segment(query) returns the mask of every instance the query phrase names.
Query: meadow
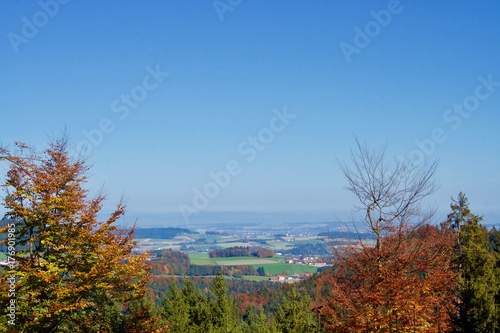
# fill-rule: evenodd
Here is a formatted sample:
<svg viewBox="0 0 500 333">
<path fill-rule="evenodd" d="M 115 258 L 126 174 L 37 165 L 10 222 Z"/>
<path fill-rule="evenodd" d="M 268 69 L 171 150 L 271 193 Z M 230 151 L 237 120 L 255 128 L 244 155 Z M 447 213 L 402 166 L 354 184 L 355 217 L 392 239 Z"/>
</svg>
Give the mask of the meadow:
<svg viewBox="0 0 500 333">
<path fill-rule="evenodd" d="M 307 272 L 313 273 L 317 272 L 317 268 L 312 266 L 304 265 L 286 264 L 283 257 L 264 258 L 246 257 L 210 258 L 207 253 L 190 253 L 188 255 L 192 264 L 201 265 L 246 265 L 254 267 L 256 269 L 260 267 L 264 268 L 266 273 L 272 275 L 284 274 L 288 275 L 299 274 Z"/>
</svg>

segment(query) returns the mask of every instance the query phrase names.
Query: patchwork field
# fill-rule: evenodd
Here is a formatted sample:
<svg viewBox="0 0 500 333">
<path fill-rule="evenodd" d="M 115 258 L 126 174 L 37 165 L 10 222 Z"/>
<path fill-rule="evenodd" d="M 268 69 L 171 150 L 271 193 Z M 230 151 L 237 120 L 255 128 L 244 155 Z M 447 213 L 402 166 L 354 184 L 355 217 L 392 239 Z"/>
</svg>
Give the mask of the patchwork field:
<svg viewBox="0 0 500 333">
<path fill-rule="evenodd" d="M 213 258 L 210 258 L 207 253 L 193 253 L 189 255 L 192 264 L 201 265 L 246 265 L 254 267 L 256 269 L 260 267 L 264 268 L 266 273 L 272 275 L 285 274 L 290 275 L 308 272 L 313 273 L 317 272 L 317 268 L 312 266 L 291 264 L 284 263 L 284 259 L 281 257 L 266 258 L 244 257 Z"/>
<path fill-rule="evenodd" d="M 282 259 L 278 258 L 267 258 L 245 257 L 237 257 L 215 258 L 210 258 L 207 253 L 190 253 L 189 256 L 192 264 L 201 265 L 255 265 L 274 264 L 282 262 Z"/>
<path fill-rule="evenodd" d="M 165 249 L 180 250 L 183 246 L 195 251 L 203 252 L 208 251 L 211 247 L 215 246 L 219 248 L 225 248 L 237 246 L 257 246 L 258 243 L 251 241 L 242 241 L 241 237 L 235 236 L 216 235 L 196 234 L 184 234 L 171 239 L 138 238 L 134 240 L 138 241 L 136 248 L 139 251 L 150 251 L 156 249 Z"/>
<path fill-rule="evenodd" d="M 290 242 L 286 242 L 278 240 L 267 241 L 267 245 L 276 252 L 278 252 L 281 250 L 289 249 L 294 246 L 292 245 L 294 244 L 290 244 Z"/>
<path fill-rule="evenodd" d="M 208 253 L 190 253 L 188 255 L 192 264 L 199 265 L 217 265 L 216 258 L 209 258 L 209 257 Z"/>
<path fill-rule="evenodd" d="M 216 261 L 218 265 L 249 265 L 251 266 L 258 265 L 275 264 L 276 262 L 270 259 L 269 259 L 253 258 L 255 259 L 243 260 L 239 259 L 233 260 L 218 260 Z M 231 258 L 226 258 L 229 259 L 233 259 Z"/>
<path fill-rule="evenodd" d="M 265 276 L 243 276 L 244 281 L 245 280 L 252 281 L 268 281 L 269 279 L 269 277 Z"/>
<path fill-rule="evenodd" d="M 255 268 L 263 267 L 266 273 L 270 275 L 286 274 L 290 275 L 308 272 L 312 273 L 317 272 L 317 268 L 312 266 L 286 263 L 284 256 L 278 256 L 271 258 L 241 257 L 210 258 L 207 252 L 212 247 L 224 248 L 238 246 L 262 246 L 262 244 L 278 253 L 284 250 L 288 250 L 306 244 L 315 245 L 319 243 L 324 242 L 323 238 L 316 236 L 275 238 L 271 236 L 257 236 L 252 238 L 248 238 L 232 235 L 214 235 L 201 233 L 199 234 L 184 234 L 171 239 L 162 239 L 148 238 L 138 239 L 137 249 L 141 251 L 147 251 L 155 249 L 164 249 L 181 250 L 181 246 L 185 250 L 198 252 L 188 254 L 192 264 L 199 265 L 218 265 L 235 266 L 242 265 L 251 266 Z"/>
<path fill-rule="evenodd" d="M 270 235 L 258 235 L 250 237 L 248 236 L 243 237 L 235 235 L 215 235 L 199 233 L 200 234 L 183 234 L 171 239 L 145 238 L 134 239 L 138 242 L 136 248 L 139 252 L 144 251 L 149 251 L 157 249 L 187 250 L 197 252 L 207 252 L 214 247 L 219 248 L 225 248 L 239 246 L 257 247 L 262 246 L 273 250 L 277 253 L 307 244 L 314 245 L 325 242 L 325 237 L 312 236 L 302 237 L 286 237 L 278 239 Z"/>
</svg>

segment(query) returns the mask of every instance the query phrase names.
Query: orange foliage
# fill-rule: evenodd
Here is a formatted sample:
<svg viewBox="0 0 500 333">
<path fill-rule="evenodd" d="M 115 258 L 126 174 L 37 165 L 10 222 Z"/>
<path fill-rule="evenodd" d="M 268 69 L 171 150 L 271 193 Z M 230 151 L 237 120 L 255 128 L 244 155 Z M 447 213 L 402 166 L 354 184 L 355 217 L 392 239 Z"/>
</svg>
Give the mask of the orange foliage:
<svg viewBox="0 0 500 333">
<path fill-rule="evenodd" d="M 382 238 L 382 247 L 348 247 L 336 252 L 336 265 L 332 272 L 325 272 L 317 281 L 318 301 L 315 308 L 322 316 L 327 327 L 337 332 L 438 332 L 445 331 L 450 327 L 449 310 L 453 301 L 452 291 L 455 285 L 455 274 L 451 267 L 452 250 L 455 239 L 455 235 L 449 231 L 426 225 L 413 231 L 395 233 Z"/>
<path fill-rule="evenodd" d="M 115 223 L 124 213 L 125 206 L 120 202 L 113 213 L 106 220 L 100 220 L 98 216 L 105 198 L 102 194 L 89 198 L 88 193 L 82 186 L 86 181 L 87 166 L 83 160 L 73 161 L 69 155 L 66 140 L 55 140 L 41 155 L 25 144 L 17 143 L 18 154 L 12 154 L 9 150 L 0 147 L 0 160 L 7 160 L 10 166 L 3 186 L 8 190 L 4 205 L 7 209 L 7 217 L 16 222 L 15 236 L 18 252 L 15 257 L 18 263 L 14 270 L 16 275 L 17 317 L 18 328 L 28 332 L 65 330 L 69 331 L 98 329 L 102 331 L 108 330 L 110 324 L 107 320 L 105 311 L 112 311 L 112 304 L 127 304 L 140 301 L 146 292 L 146 284 L 149 276 L 144 254 L 140 256 L 133 255 L 133 230 L 120 230 Z M 9 302 L 4 285 L 0 292 L 0 305 Z"/>
</svg>

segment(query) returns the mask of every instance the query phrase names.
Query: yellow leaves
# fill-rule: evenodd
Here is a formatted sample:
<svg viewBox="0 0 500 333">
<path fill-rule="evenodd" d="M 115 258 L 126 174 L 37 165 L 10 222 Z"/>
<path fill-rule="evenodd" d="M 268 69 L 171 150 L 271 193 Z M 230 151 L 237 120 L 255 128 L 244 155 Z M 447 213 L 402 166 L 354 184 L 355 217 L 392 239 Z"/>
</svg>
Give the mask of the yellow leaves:
<svg viewBox="0 0 500 333">
<path fill-rule="evenodd" d="M 104 196 L 100 194 L 94 198 L 87 198 L 87 192 L 82 186 L 86 180 L 87 166 L 82 161 L 73 162 L 68 154 L 65 140 L 56 140 L 42 155 L 25 145 L 29 155 L 15 156 L 3 148 L 1 154 L 11 163 L 5 184 L 12 190 L 4 200 L 9 216 L 23 222 L 17 228 L 16 240 L 32 244 L 34 252 L 24 259 L 17 268 L 20 316 L 24 331 L 50 331 L 57 331 L 57 325 L 69 325 L 67 321 L 70 313 L 72 325 L 85 322 L 88 314 L 97 319 L 104 315 L 97 310 L 109 302 L 126 301 L 141 297 L 146 291 L 145 283 L 148 275 L 148 267 L 144 262 L 145 256 L 134 256 L 130 253 L 134 246 L 131 233 L 119 232 L 114 224 L 118 218 L 124 214 L 125 205 L 121 202 L 107 220 L 99 222 L 98 217 Z"/>
</svg>

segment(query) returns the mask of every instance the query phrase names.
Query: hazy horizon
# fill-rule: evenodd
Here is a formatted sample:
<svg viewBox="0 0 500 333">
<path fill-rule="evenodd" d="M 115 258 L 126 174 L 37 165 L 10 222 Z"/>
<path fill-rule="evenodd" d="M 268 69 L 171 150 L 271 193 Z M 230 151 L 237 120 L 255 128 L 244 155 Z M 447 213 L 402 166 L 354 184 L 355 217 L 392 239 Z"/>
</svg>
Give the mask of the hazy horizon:
<svg viewBox="0 0 500 333">
<path fill-rule="evenodd" d="M 358 223 L 363 223 L 362 217 L 358 215 L 358 219 L 354 220 L 351 217 L 351 212 L 346 211 L 342 214 L 333 215 L 328 212 L 229 212 L 205 212 L 193 217 L 189 223 L 185 221 L 178 212 L 127 212 L 124 217 L 119 222 L 120 225 L 129 227 L 135 224 L 138 228 L 161 227 L 200 227 L 204 226 L 209 229 L 218 224 L 250 225 L 257 224 L 279 225 L 294 224 L 328 224 L 333 225 L 337 224 L 339 227 L 350 226 L 353 221 L 358 221 Z M 482 224 L 489 227 L 496 226 L 500 226 L 500 215 L 493 213 L 485 213 Z M 438 224 L 444 221 L 449 211 L 444 210 L 437 211 L 433 219 L 432 224 Z"/>
</svg>

